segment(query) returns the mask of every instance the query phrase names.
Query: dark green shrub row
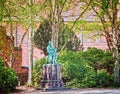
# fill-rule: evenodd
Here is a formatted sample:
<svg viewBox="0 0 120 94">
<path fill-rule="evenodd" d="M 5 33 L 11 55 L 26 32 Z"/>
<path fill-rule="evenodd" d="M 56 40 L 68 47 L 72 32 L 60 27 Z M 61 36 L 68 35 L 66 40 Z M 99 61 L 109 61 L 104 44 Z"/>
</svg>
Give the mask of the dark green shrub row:
<svg viewBox="0 0 120 94">
<path fill-rule="evenodd" d="M 113 73 L 113 67 L 114 61 L 112 60 L 114 60 L 112 56 L 112 52 L 106 51 L 100 49 L 94 48 L 88 48 L 87 51 L 83 52 L 83 55 L 84 59 L 85 59 L 91 62 L 90 65 L 91 66 L 94 68 L 95 72 L 97 72 L 97 70 L 102 69 L 106 69 L 107 72 L 111 74 Z"/>
<path fill-rule="evenodd" d="M 65 51 L 61 52 L 61 53 L 58 57 L 58 63 L 62 65 L 62 74 L 63 80 L 66 86 L 68 87 L 72 87 L 76 88 L 81 87 L 107 87 L 113 85 L 113 62 L 112 53 L 95 48 L 89 48 L 88 50 L 83 52 L 84 51 L 75 51 L 77 52 L 69 51 Z M 44 59 L 39 59 L 35 64 L 33 72 L 34 85 L 37 86 L 40 82 L 42 74 L 42 65 L 46 63 L 46 60 Z"/>
<path fill-rule="evenodd" d="M 16 75 L 15 71 L 11 68 L 7 68 L 4 63 L 3 59 L 0 58 L 0 87 L 1 87 L 3 92 L 6 93 L 11 91 L 15 89 L 18 84 L 18 77 Z"/>
<path fill-rule="evenodd" d="M 112 53 L 95 48 L 89 48 L 88 50 L 84 52 L 80 51 L 75 52 L 69 51 L 63 51 L 58 58 L 58 62 L 62 64 L 63 69 L 62 73 L 64 82 L 66 83 L 66 86 L 73 87 L 104 87 L 113 85 L 113 67 L 113 62 Z"/>
<path fill-rule="evenodd" d="M 91 78 L 92 79 L 86 78 L 92 75 L 93 74 L 94 74 L 93 68 L 91 66 L 90 67 L 88 63 L 90 62 L 88 61 L 84 59 L 83 59 L 82 54 L 83 52 L 78 51 L 80 52 L 65 51 L 63 52 L 62 52 L 58 59 L 58 63 L 59 61 L 62 65 L 62 70 L 63 68 L 62 72 L 64 83 L 67 83 L 65 84 L 69 87 L 73 86 L 71 87 L 84 87 L 89 83 L 91 83 L 93 87 L 95 83 L 94 82 L 92 83 L 92 80 L 94 80 L 94 77 L 93 79 Z M 86 80 L 88 81 L 85 81 Z"/>
</svg>

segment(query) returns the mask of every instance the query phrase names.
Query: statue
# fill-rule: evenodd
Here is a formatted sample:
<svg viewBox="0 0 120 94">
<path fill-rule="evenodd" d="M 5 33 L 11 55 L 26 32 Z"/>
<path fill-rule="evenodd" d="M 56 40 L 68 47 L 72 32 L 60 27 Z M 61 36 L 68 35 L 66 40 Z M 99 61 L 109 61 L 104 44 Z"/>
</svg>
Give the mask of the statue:
<svg viewBox="0 0 120 94">
<path fill-rule="evenodd" d="M 62 69 L 60 64 L 57 64 L 56 60 L 57 62 L 57 49 L 55 49 L 51 41 L 49 41 L 47 48 L 47 52 L 48 54 L 46 58 L 46 61 L 50 63 L 51 64 L 45 64 L 43 65 L 42 80 L 40 86 L 41 84 L 41 89 L 46 90 L 62 90 L 64 88 L 64 84 L 62 80 L 61 72 L 61 68 Z"/>
<path fill-rule="evenodd" d="M 57 62 L 56 63 L 57 57 L 57 51 L 53 46 L 52 42 L 50 40 L 47 47 L 47 54 L 48 52 L 47 61 L 51 64 L 56 64 Z"/>
</svg>

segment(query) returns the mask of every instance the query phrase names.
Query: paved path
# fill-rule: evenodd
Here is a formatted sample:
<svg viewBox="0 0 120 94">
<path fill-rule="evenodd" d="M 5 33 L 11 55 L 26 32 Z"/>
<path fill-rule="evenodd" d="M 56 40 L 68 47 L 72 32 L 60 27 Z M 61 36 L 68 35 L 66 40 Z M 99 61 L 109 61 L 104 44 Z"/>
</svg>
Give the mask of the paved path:
<svg viewBox="0 0 120 94">
<path fill-rule="evenodd" d="M 22 92 L 16 93 L 9 93 L 12 94 L 120 94 L 120 88 L 118 89 L 109 89 L 95 88 L 83 88 L 85 89 L 81 89 L 67 90 L 60 90 L 54 91 L 56 90 L 50 91 L 44 91 L 32 89 L 34 90 L 30 89 L 32 90 L 26 90 Z"/>
<path fill-rule="evenodd" d="M 57 91 L 50 91 L 42 92 L 39 90 L 37 90 L 30 92 L 29 91 L 24 94 L 120 94 L 120 89 L 92 89 L 88 88 L 90 89 L 81 89 L 71 90 Z"/>
</svg>

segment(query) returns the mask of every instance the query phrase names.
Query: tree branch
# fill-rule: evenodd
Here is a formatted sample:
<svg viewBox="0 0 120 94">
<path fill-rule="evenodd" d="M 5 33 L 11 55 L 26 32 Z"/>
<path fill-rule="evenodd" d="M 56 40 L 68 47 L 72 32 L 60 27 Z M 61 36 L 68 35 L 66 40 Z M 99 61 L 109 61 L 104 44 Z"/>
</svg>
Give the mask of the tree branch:
<svg viewBox="0 0 120 94">
<path fill-rule="evenodd" d="M 23 35 L 21 39 L 21 41 L 19 47 L 21 47 L 23 41 L 25 36 L 27 33 L 30 26 L 31 25 L 29 25 L 26 31 Z"/>
<path fill-rule="evenodd" d="M 76 19 L 73 24 L 73 25 L 70 29 L 72 30 L 76 23 L 80 18 L 86 11 L 89 7 L 92 1 L 93 0 L 90 0 L 90 1 L 87 6 L 84 10 L 79 16 L 77 19 L 76 17 Z"/>
</svg>

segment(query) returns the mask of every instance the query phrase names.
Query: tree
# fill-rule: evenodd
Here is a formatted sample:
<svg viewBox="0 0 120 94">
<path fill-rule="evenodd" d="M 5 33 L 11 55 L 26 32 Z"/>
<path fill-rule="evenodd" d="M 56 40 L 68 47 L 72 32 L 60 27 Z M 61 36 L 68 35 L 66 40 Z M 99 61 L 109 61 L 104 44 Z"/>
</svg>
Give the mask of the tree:
<svg viewBox="0 0 120 94">
<path fill-rule="evenodd" d="M 63 49 L 63 45 L 65 44 L 66 41 L 66 44 L 64 48 L 64 49 L 69 50 L 75 51 L 80 50 L 80 41 L 76 36 L 74 31 L 70 30 L 70 29 L 67 24 L 66 26 L 64 23 L 60 23 L 62 24 L 61 28 L 61 32 L 60 30 L 58 37 L 58 41 L 59 43 L 57 48 L 58 52 L 61 51 L 62 47 Z M 51 39 L 52 34 L 51 30 L 52 32 L 52 22 L 50 20 L 46 19 L 46 20 L 43 21 L 45 22 L 42 22 L 37 30 L 34 34 L 33 41 L 35 46 L 40 49 L 43 50 L 45 55 L 47 55 L 47 51 L 46 48 L 48 44 L 48 43 Z"/>
<path fill-rule="evenodd" d="M 33 47 L 32 43 L 33 31 L 34 24 L 36 20 L 35 16 L 36 17 L 37 14 L 37 17 L 40 16 L 38 12 L 41 7 L 40 5 L 39 7 L 40 3 L 36 3 L 32 1 L 34 0 L 9 0 L 10 1 L 3 0 L 1 1 L 7 1 L 4 3 L 3 2 L 1 3 L 0 1 L 0 4 L 3 6 L 0 6 L 0 9 L 2 10 L 2 14 L 3 16 L 0 15 L 1 18 L 2 17 L 3 17 L 3 21 L 7 21 L 9 23 L 10 29 L 10 42 L 11 40 L 10 45 L 10 66 L 11 68 L 13 61 L 14 63 L 15 58 L 14 57 L 14 38 L 13 34 L 14 28 L 14 23 L 19 22 L 23 25 L 28 28 L 29 34 L 29 70 L 28 85 L 31 86 L 32 80 L 32 67 L 33 59 L 32 61 L 33 57 Z M 23 39 L 22 37 L 21 42 L 22 43 L 23 40 L 26 33 L 23 35 Z M 0 10 L 0 14 L 1 14 L 1 12 Z M 20 47 L 21 45 L 20 43 Z"/>
<path fill-rule="evenodd" d="M 5 2 L 5 0 L 0 0 L 0 21 L 2 21 L 3 17 L 3 5 Z"/>
<path fill-rule="evenodd" d="M 32 21 L 33 17 L 32 10 L 33 0 L 29 0 L 29 5 L 32 6 L 28 8 L 30 8 L 29 14 L 30 12 L 30 18 L 29 25 L 30 23 L 29 32 L 29 44 L 28 42 L 29 46 L 29 54 L 27 55 L 29 55 L 28 59 L 29 57 L 29 61 L 28 64 L 29 62 L 29 67 L 28 80 L 28 84 L 27 82 L 28 86 L 32 86 L 32 73 L 33 59 L 33 43 L 32 45 L 33 37 L 32 39 L 33 35 L 33 19 Z"/>
<path fill-rule="evenodd" d="M 9 43 L 10 39 L 6 34 L 6 31 L 4 26 L 0 26 L 0 57 L 4 59 L 6 66 L 9 67 L 8 63 L 9 65 L 8 61 L 9 62 L 10 49 L 9 51 L 10 48 L 10 44 L 9 46 L 10 41 Z"/>
<path fill-rule="evenodd" d="M 28 77 L 28 81 L 27 85 L 30 86 L 32 86 L 32 77 L 33 61 L 33 35 L 35 28 L 35 24 L 39 22 L 42 16 L 41 15 L 41 11 L 42 11 L 44 6 L 41 6 L 44 1 L 36 2 L 34 1 L 36 0 L 20 0 L 19 3 L 19 8 L 20 10 L 19 15 L 21 15 L 20 19 L 22 25 L 23 24 L 27 29 L 28 27 L 28 31 L 25 32 L 25 33 L 21 41 L 21 44 L 26 33 L 27 32 L 28 32 L 29 40 L 28 39 L 29 48 L 28 46 L 29 50 L 28 55 L 29 60 L 28 63 L 30 64 L 28 64 L 29 66 Z"/>
<path fill-rule="evenodd" d="M 55 48 L 58 48 L 59 45 L 57 44 L 60 44 L 58 40 L 60 32 L 65 30 L 60 30 L 65 27 L 64 26 L 64 24 L 63 26 L 64 21 L 62 17 L 62 13 L 63 11 L 67 11 L 75 7 L 79 1 L 69 0 L 46 0 L 45 4 L 46 6 L 46 8 L 45 8 L 47 11 L 46 15 L 49 15 L 46 17 L 51 17 L 50 22 L 52 22 L 52 27 L 51 25 L 52 29 L 52 33 L 51 40 L 52 41 Z M 85 4 L 87 7 L 85 7 L 78 18 L 77 17 L 74 23 L 71 27 L 72 28 L 70 28 L 72 32 L 73 26 L 74 28 L 76 22 L 78 21 L 76 20 L 79 20 L 88 8 L 92 0 L 90 0 L 89 3 Z M 66 38 L 66 42 L 64 44 L 62 49 L 65 49 L 63 48 L 67 46 L 64 45 L 66 45 L 70 37 L 69 36 L 67 40 Z"/>
<path fill-rule="evenodd" d="M 118 0 L 112 0 L 112 8 L 113 12 L 112 13 L 112 17 L 111 21 L 112 19 L 111 25 L 112 29 L 113 43 L 113 55 L 115 62 L 114 71 L 115 81 L 118 85 L 119 83 L 119 61 L 118 52 L 118 48 L 119 34 L 120 30 L 118 26 L 117 28 L 118 25 L 117 20 L 118 22 L 117 18 L 118 20 L 117 15 L 118 9 L 117 8 L 118 4 Z"/>
<path fill-rule="evenodd" d="M 51 2 L 50 2 L 52 6 L 51 7 L 51 11 L 52 25 L 52 33 L 51 40 L 53 44 L 56 49 L 58 48 L 58 35 L 60 31 L 61 25 L 63 22 L 63 20 L 61 14 L 65 5 L 67 1 L 68 0 L 51 0 Z"/>
<path fill-rule="evenodd" d="M 47 51 L 46 48 L 48 44 L 48 43 L 51 39 L 51 32 L 52 34 L 51 30 L 52 32 L 51 27 L 51 21 L 50 21 L 47 19 L 42 22 L 41 23 L 39 27 L 34 34 L 33 41 L 33 42 L 36 48 L 37 47 L 39 49 L 43 50 L 45 55 L 47 55 Z"/>
<path fill-rule="evenodd" d="M 36 12 L 35 11 L 39 4 L 40 3 L 36 4 L 33 0 L 20 0 L 22 1 L 18 1 L 19 5 L 19 10 L 18 14 L 21 15 L 20 20 L 21 24 L 25 26 L 27 29 L 27 30 L 23 36 L 21 40 L 21 44 L 23 40 L 26 33 L 27 34 L 28 32 L 28 38 L 29 36 L 28 42 L 28 46 L 29 44 L 28 49 L 28 67 L 29 65 L 28 72 L 28 80 L 27 84 L 28 86 L 32 86 L 32 75 L 33 61 L 33 34 L 35 23 Z M 21 45 L 22 44 L 18 45 L 21 46 Z"/>
<path fill-rule="evenodd" d="M 118 11 L 118 7 L 119 1 L 117 0 L 101 0 L 100 2 L 97 0 L 96 0 L 92 2 L 91 7 L 97 15 L 97 16 L 100 20 L 103 26 L 103 33 L 105 34 L 109 49 L 113 52 L 114 61 L 115 63 L 114 67 L 114 71 L 115 83 L 119 84 L 119 60 L 118 56 L 119 44 L 119 39 L 120 41 L 119 37 L 120 33 L 119 35 L 120 30 L 119 25 L 118 14 L 117 16 Z"/>
<path fill-rule="evenodd" d="M 2 13 L 1 17 L 3 21 L 7 20 L 9 23 L 10 30 L 9 28 L 10 32 L 9 33 L 10 38 L 9 36 L 10 42 L 10 55 L 9 53 L 10 57 L 10 60 L 8 65 L 10 66 L 8 67 L 12 67 L 12 65 L 16 57 L 12 54 L 14 54 L 14 38 L 13 34 L 14 28 L 13 30 L 14 19 L 15 17 L 14 16 L 17 10 L 15 7 L 16 7 L 16 5 L 14 1 L 8 0 L 10 1 L 2 0 L 1 0 L 0 5 L 1 3 L 1 9 L 2 11 L 1 15 Z"/>
</svg>

